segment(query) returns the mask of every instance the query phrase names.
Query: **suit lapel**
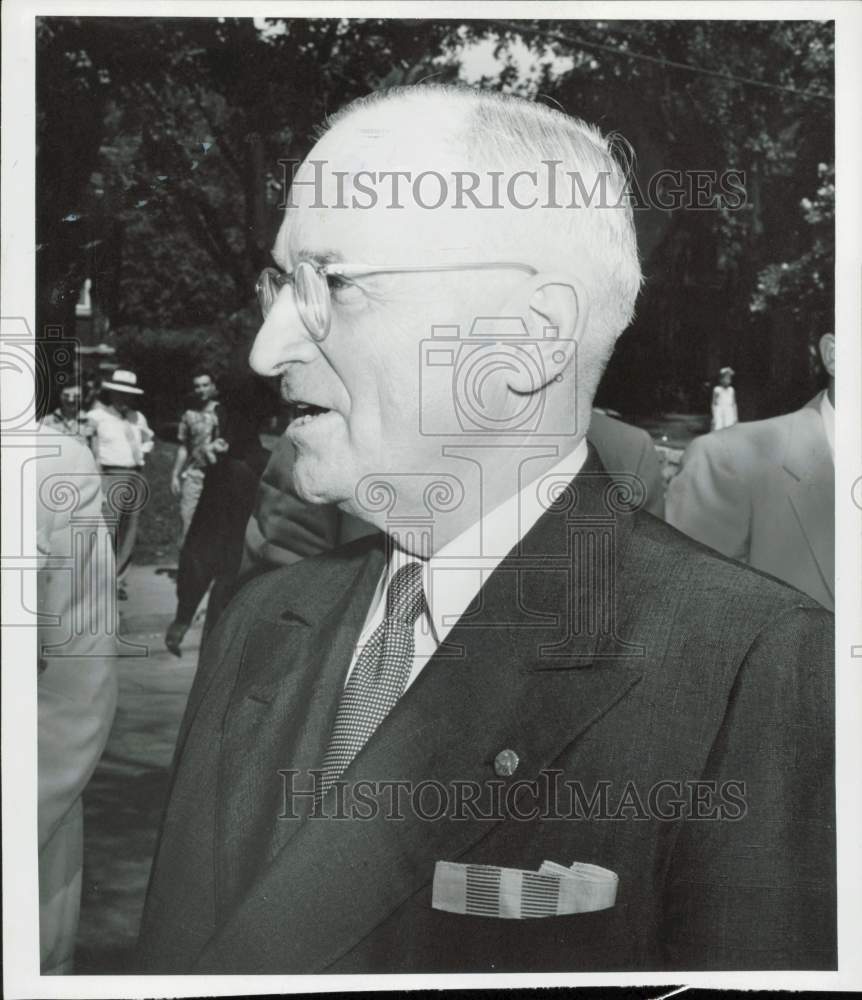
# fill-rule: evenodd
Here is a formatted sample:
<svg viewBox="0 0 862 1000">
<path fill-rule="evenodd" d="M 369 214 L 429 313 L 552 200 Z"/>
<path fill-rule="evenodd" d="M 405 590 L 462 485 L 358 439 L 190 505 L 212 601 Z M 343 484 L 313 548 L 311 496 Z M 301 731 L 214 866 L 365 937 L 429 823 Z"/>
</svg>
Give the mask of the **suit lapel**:
<svg viewBox="0 0 862 1000">
<path fill-rule="evenodd" d="M 564 509 L 548 512 L 484 585 L 481 622 L 457 624 L 448 647 L 463 650 L 463 656 L 435 655 L 342 777 L 354 789 L 357 782 L 402 782 L 407 790 L 425 787 L 424 799 L 395 798 L 391 786 L 371 798 L 368 819 L 309 818 L 299 826 L 201 955 L 197 966 L 203 972 L 243 963 L 257 971 L 305 973 L 325 970 L 432 878 L 435 860 L 455 860 L 492 830 L 504 815 L 493 803 L 494 786 L 505 794 L 506 782 L 534 778 L 623 696 L 641 678 L 638 658 L 624 658 L 614 636 L 605 631 L 573 630 L 586 596 L 580 589 L 569 590 L 573 521 Z M 582 474 L 578 517 L 588 523 L 606 515 L 607 478 L 594 471 L 595 483 Z M 430 819 L 421 809 L 436 810 L 442 788 L 451 816 L 455 791 L 466 783 L 478 790 L 480 816 L 467 811 L 462 819 Z M 513 777 L 499 778 L 495 771 L 495 757 L 503 749 L 515 750 L 520 763 Z M 630 518 L 614 516 L 620 532 L 609 558 L 618 568 L 630 533 Z M 558 628 L 536 627 L 535 611 L 556 616 Z M 331 815 L 336 809 L 337 788 L 323 803 Z M 594 621 L 605 622 L 614 618 L 603 605 Z M 288 694 L 296 701 L 300 690 L 295 683 Z M 255 789 L 246 786 L 243 799 Z"/>
<path fill-rule="evenodd" d="M 294 820 L 282 820 L 287 772 L 318 766 L 325 750 L 343 680 L 383 563 L 381 554 L 376 548 L 357 570 L 347 574 L 336 573 L 329 585 L 340 598 L 334 604 L 324 599 L 319 607 L 288 608 L 277 620 L 260 620 L 249 630 L 233 695 L 224 718 L 217 793 L 216 841 L 222 845 L 217 861 L 216 886 L 217 911 L 228 912 L 265 858 L 273 851 L 273 838 L 282 843 L 294 834 L 304 811 Z M 314 614 L 323 612 L 320 621 L 313 621 Z"/>
<path fill-rule="evenodd" d="M 833 526 L 834 496 L 834 468 L 819 410 L 819 395 L 796 414 L 789 431 L 783 465 L 788 475 L 788 498 L 803 537 L 827 592 L 834 598 L 834 530 Z"/>
</svg>

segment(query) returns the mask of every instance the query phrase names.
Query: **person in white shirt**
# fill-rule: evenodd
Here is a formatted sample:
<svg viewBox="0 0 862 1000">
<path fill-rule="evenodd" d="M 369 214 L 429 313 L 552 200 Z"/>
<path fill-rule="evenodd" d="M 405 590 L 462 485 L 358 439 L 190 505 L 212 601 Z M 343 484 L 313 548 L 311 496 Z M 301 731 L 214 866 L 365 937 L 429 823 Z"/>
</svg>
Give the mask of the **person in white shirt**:
<svg viewBox="0 0 862 1000">
<path fill-rule="evenodd" d="M 679 474 L 670 482 L 666 497 L 667 520 L 671 525 L 718 551 L 771 574 L 805 592 L 830 610 L 834 608 L 834 450 L 835 338 L 828 332 L 818 341 L 821 360 L 828 377 L 828 387 L 795 412 L 760 421 L 747 422 L 697 438 L 687 447 Z"/>
<path fill-rule="evenodd" d="M 121 600 L 126 598 L 124 582 L 134 550 L 140 513 L 148 497 L 149 490 L 143 473 L 146 454 L 153 449 L 154 435 L 143 413 L 131 406 L 133 400 L 144 393 L 137 385 L 137 377 L 133 372 L 119 369 L 113 373 L 110 381 L 103 383 L 100 399 L 88 413 L 88 418 L 95 430 L 93 441 L 95 454 L 103 475 L 103 485 L 109 523 L 115 525 L 118 595 Z"/>
<path fill-rule="evenodd" d="M 731 367 L 722 367 L 719 373 L 719 383 L 713 389 L 711 408 L 712 413 L 711 430 L 716 431 L 735 425 L 738 421 L 738 414 L 735 391 L 732 385 L 732 380 L 735 373 Z"/>
</svg>

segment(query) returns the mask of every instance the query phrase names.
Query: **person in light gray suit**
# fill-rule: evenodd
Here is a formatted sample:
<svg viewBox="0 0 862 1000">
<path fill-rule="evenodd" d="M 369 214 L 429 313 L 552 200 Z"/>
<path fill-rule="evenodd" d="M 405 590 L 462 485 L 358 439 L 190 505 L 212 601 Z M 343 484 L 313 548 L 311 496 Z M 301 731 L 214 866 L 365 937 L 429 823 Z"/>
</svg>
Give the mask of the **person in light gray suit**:
<svg viewBox="0 0 862 1000">
<path fill-rule="evenodd" d="M 101 475 L 85 442 L 45 422 L 40 426 L 38 439 L 36 516 L 39 565 L 37 577 L 38 609 L 38 823 L 40 971 L 46 976 L 72 973 L 83 880 L 83 815 L 82 794 L 97 765 L 109 735 L 118 698 L 116 659 L 119 651 L 113 618 L 116 577 L 112 543 L 102 513 Z"/>
<path fill-rule="evenodd" d="M 809 595 L 825 607 L 834 610 L 834 555 L 835 533 L 834 502 L 834 399 L 835 345 L 832 333 L 820 338 L 821 359 L 828 376 L 828 387 L 797 411 L 761 421 L 744 423 L 694 439 L 684 454 L 680 473 L 669 484 L 667 495 L 668 522 L 705 545 L 775 576 Z"/>
</svg>

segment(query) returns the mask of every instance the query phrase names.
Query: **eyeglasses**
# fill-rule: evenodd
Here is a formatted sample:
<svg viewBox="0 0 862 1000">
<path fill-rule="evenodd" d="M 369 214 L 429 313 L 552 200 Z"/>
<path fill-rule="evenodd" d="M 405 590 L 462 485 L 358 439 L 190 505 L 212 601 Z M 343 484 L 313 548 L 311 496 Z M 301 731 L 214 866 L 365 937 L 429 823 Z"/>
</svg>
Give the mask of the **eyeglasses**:
<svg viewBox="0 0 862 1000">
<path fill-rule="evenodd" d="M 288 284 L 293 287 L 297 310 L 314 341 L 323 341 L 329 333 L 331 322 L 331 280 L 350 279 L 377 274 L 422 273 L 471 270 L 515 269 L 531 274 L 537 274 L 536 268 L 526 264 L 514 262 L 481 262 L 426 265 L 352 265 L 341 263 L 319 263 L 302 259 L 289 274 L 272 267 L 265 268 L 261 273 L 256 284 L 256 292 L 263 317 L 268 315 L 282 289 Z"/>
</svg>

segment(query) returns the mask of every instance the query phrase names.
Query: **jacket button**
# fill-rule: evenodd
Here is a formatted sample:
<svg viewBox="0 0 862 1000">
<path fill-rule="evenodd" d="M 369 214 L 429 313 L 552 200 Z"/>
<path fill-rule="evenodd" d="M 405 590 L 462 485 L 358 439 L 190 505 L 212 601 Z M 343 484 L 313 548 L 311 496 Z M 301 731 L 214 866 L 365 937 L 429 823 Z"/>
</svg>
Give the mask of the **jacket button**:
<svg viewBox="0 0 862 1000">
<path fill-rule="evenodd" d="M 511 749 L 504 749 L 497 754 L 494 761 L 494 768 L 497 775 L 503 777 L 509 777 L 514 773 L 519 764 L 519 758 L 516 752 Z"/>
</svg>

